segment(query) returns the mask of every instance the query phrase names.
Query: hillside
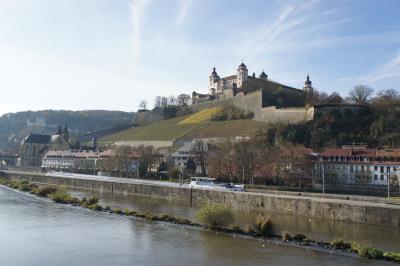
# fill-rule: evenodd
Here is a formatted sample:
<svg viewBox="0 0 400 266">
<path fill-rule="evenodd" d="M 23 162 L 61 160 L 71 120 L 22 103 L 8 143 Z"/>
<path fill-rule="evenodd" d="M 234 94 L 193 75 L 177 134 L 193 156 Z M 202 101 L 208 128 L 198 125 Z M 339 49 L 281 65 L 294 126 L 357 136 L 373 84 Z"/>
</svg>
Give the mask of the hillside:
<svg viewBox="0 0 400 266">
<path fill-rule="evenodd" d="M 135 114 L 127 112 L 98 110 L 76 111 L 68 111 L 62 110 L 58 111 L 52 110 L 47 110 L 43 111 L 30 111 L 4 114 L 0 119 L 0 150 L 8 149 L 13 150 L 17 149 L 22 139 L 31 133 L 52 134 L 56 132 L 59 125 L 63 126 L 67 125 L 70 131 L 71 137 L 78 137 L 92 132 L 99 131 L 118 126 L 131 124 Z"/>
<path fill-rule="evenodd" d="M 212 108 L 192 114 L 174 118 L 152 123 L 149 125 L 132 128 L 115 133 L 100 139 L 101 142 L 106 143 L 117 141 L 159 141 L 181 139 L 206 138 L 221 137 L 249 136 L 254 133 L 257 128 L 263 125 L 263 123 L 249 120 L 210 121 L 208 114 L 213 112 Z"/>
</svg>

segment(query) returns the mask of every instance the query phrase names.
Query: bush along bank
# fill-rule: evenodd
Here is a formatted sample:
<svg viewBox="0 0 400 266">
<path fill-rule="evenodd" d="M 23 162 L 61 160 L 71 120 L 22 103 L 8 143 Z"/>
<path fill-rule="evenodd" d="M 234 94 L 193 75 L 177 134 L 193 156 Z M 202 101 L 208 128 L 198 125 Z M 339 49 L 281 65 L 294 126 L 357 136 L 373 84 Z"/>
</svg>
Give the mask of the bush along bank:
<svg viewBox="0 0 400 266">
<path fill-rule="evenodd" d="M 357 254 L 361 257 L 370 259 L 383 260 L 400 263 L 400 252 L 383 252 L 382 250 L 355 242 L 351 242 L 339 239 L 328 242 L 321 242 L 313 240 L 302 234 L 291 235 L 286 230 L 279 234 L 274 231 L 272 219 L 261 214 L 258 215 L 253 226 L 249 226 L 245 229 L 240 228 L 240 226 L 230 224 L 234 217 L 232 210 L 227 206 L 218 204 L 214 204 L 206 206 L 199 210 L 197 214 L 197 219 L 202 223 L 196 223 L 184 218 L 172 216 L 167 214 L 155 215 L 147 213 L 142 213 L 129 209 L 111 209 L 109 206 L 103 207 L 98 204 L 98 198 L 94 197 L 79 199 L 70 195 L 65 187 L 61 186 L 39 186 L 35 184 L 24 181 L 11 180 L 0 177 L 0 184 L 11 188 L 48 198 L 57 203 L 68 204 L 96 211 L 145 219 L 151 221 L 157 221 L 189 226 L 204 227 L 218 231 L 231 234 L 236 234 L 258 238 L 264 238 L 291 245 L 295 244 L 327 251 L 341 251 L 343 255 L 348 254 Z"/>
</svg>

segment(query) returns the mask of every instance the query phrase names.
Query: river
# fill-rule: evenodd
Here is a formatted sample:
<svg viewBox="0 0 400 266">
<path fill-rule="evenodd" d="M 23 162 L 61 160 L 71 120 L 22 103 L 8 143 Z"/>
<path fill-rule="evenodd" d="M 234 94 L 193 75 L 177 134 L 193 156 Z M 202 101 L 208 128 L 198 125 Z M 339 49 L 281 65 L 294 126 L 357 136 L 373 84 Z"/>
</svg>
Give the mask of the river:
<svg viewBox="0 0 400 266">
<path fill-rule="evenodd" d="M 290 234 L 302 233 L 313 239 L 321 241 L 330 241 L 334 239 L 344 239 L 350 241 L 355 241 L 386 250 L 400 252 L 400 228 L 355 223 L 313 218 L 309 218 L 275 212 L 266 212 L 262 214 L 272 217 L 276 232 L 288 231 Z M 123 209 L 130 208 L 137 211 L 155 214 L 160 214 L 164 213 L 175 216 L 180 216 L 191 220 L 195 220 L 197 211 L 203 205 L 197 205 L 191 206 L 189 202 L 168 200 L 161 198 L 137 195 L 125 195 L 116 193 L 92 191 L 74 188 L 69 191 L 78 198 L 96 196 L 100 198 L 100 205 Z M 251 211 L 247 212 L 241 211 L 236 211 L 234 223 L 244 228 L 253 225 L 256 218 L 259 213 Z"/>
<path fill-rule="evenodd" d="M 58 204 L 30 195 L 0 187 L 0 265 L 98 265 L 280 265 L 377 265 L 378 261 L 373 261 L 330 255 L 322 252 L 308 251 L 298 248 L 278 246 L 249 239 L 234 238 L 229 235 L 216 234 L 212 232 L 169 224 L 152 222 L 104 213 L 99 213 L 81 208 Z M 378 262 L 384 266 L 390 263 Z"/>
</svg>

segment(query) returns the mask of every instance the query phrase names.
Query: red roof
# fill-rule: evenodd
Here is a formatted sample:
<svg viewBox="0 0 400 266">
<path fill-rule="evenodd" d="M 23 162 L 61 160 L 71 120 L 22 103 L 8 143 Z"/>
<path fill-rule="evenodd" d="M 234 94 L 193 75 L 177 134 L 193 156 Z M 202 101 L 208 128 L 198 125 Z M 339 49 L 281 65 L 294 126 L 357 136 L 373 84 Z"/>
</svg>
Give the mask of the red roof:
<svg viewBox="0 0 400 266">
<path fill-rule="evenodd" d="M 338 148 L 334 149 L 329 149 L 321 153 L 320 154 L 321 157 L 355 157 L 353 156 L 360 157 L 400 157 L 400 149 L 380 149 L 360 148 Z"/>
</svg>

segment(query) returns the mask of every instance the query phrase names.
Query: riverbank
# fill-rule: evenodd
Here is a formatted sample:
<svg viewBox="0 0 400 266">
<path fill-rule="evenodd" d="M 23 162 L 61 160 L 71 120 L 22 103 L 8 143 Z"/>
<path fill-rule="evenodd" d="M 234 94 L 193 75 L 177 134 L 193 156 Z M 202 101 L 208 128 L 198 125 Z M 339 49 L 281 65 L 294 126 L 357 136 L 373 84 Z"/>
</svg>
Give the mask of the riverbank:
<svg viewBox="0 0 400 266">
<path fill-rule="evenodd" d="M 63 185 L 67 187 L 73 187 L 92 190 L 93 191 L 103 191 L 114 193 L 141 195 L 184 201 L 190 204 L 199 203 L 205 204 L 214 203 L 227 205 L 236 210 L 250 210 L 260 212 L 270 211 L 310 218 L 317 218 L 365 224 L 388 226 L 398 228 L 400 227 L 400 206 L 376 202 L 369 202 L 338 199 L 333 199 L 288 195 L 253 193 L 229 192 L 197 189 L 193 189 L 173 183 L 169 183 L 147 180 L 128 179 L 92 176 L 82 177 L 63 175 L 54 175 L 50 176 L 38 173 L 31 173 L 11 171 L 4 171 L 9 178 L 19 180 L 26 180 L 33 183 Z"/>
<path fill-rule="evenodd" d="M 377 259 L 383 259 L 394 262 L 400 263 L 400 253 L 383 253 L 381 250 L 356 243 L 347 242 L 342 240 L 336 240 L 328 242 L 320 242 L 310 239 L 303 235 L 299 234 L 292 236 L 284 232 L 280 235 L 267 230 L 257 229 L 257 221 L 255 228 L 249 228 L 244 230 L 236 226 L 232 226 L 228 228 L 220 225 L 207 228 L 218 232 L 232 235 L 235 237 L 249 237 L 263 241 L 268 244 L 273 243 L 280 245 L 295 246 L 313 250 L 327 252 L 331 254 L 354 257 L 357 254 L 363 257 Z M 24 181 L 1 179 L 0 183 L 11 188 L 16 189 L 34 194 L 38 196 L 50 198 L 57 203 L 69 204 L 99 212 L 105 212 L 153 221 L 170 223 L 193 227 L 204 228 L 205 224 L 200 224 L 189 220 L 167 215 L 158 215 L 142 213 L 127 209 L 126 210 L 112 209 L 106 206 L 104 207 L 98 205 L 98 199 L 94 198 L 84 199 L 80 200 L 71 196 L 63 187 L 47 186 L 40 186 Z"/>
</svg>

